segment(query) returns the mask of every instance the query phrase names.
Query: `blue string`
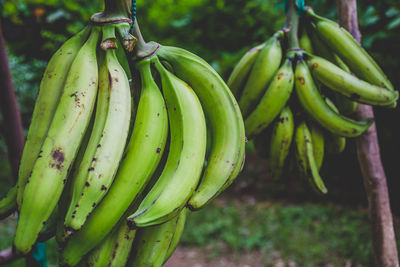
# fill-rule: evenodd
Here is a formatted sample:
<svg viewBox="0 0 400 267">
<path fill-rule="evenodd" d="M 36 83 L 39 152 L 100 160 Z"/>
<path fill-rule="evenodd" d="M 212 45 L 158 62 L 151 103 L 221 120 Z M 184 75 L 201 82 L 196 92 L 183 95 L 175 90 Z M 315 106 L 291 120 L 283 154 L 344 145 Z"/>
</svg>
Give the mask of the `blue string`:
<svg viewBox="0 0 400 267">
<path fill-rule="evenodd" d="M 136 12 L 136 0 L 132 0 L 131 14 L 132 16 L 132 24 L 130 30 L 130 32 L 133 32 L 134 24 L 135 24 Z"/>
<path fill-rule="evenodd" d="M 297 5 L 298 13 L 300 16 L 301 17 L 303 12 L 306 10 L 305 7 L 305 0 L 297 0 Z"/>
</svg>

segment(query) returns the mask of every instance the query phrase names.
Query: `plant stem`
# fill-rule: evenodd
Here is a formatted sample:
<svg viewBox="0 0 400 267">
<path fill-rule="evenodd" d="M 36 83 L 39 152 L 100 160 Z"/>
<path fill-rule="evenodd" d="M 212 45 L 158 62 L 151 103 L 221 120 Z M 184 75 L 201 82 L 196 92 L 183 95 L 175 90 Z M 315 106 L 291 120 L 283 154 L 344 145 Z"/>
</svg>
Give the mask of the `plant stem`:
<svg viewBox="0 0 400 267">
<path fill-rule="evenodd" d="M 145 42 L 139 27 L 138 21 L 135 18 L 135 23 L 133 31 L 133 34 L 138 40 L 135 47 L 134 54 L 135 59 L 140 59 L 153 55 L 156 50 L 158 49 L 159 45 L 160 44 L 150 41 L 152 42 Z"/>
<path fill-rule="evenodd" d="M 300 49 L 298 37 L 299 20 L 299 16 L 297 12 L 296 4 L 296 0 L 287 0 L 286 5 L 286 14 L 285 29 L 289 31 L 288 34 L 288 49 L 291 50 L 296 50 Z"/>
<path fill-rule="evenodd" d="M 132 3 L 131 0 L 105 0 L 105 7 L 103 12 L 98 13 L 94 14 L 91 18 L 91 21 L 98 24 L 117 22 L 131 22 L 131 7 Z"/>
</svg>

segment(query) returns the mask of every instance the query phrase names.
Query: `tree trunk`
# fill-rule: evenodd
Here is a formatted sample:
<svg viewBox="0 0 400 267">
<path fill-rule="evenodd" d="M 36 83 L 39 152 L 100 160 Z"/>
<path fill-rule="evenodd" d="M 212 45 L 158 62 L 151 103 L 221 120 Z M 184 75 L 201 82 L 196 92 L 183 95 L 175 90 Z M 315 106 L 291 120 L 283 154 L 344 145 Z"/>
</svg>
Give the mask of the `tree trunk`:
<svg viewBox="0 0 400 267">
<path fill-rule="evenodd" d="M 369 208 L 369 216 L 371 223 L 373 245 L 375 266 L 379 267 L 390 266 L 399 266 L 398 256 L 392 216 L 386 178 L 380 155 L 380 151 L 375 122 L 365 133 L 356 139 L 357 153 L 361 171 L 362 172 L 364 185 L 368 200 Z M 356 0 L 338 0 L 338 8 L 339 24 L 350 32 L 357 41 L 360 42 L 361 36 L 358 26 L 357 13 L 357 4 Z M 373 108 L 368 105 L 363 105 L 359 104 L 356 113 L 357 119 L 374 118 Z"/>
<path fill-rule="evenodd" d="M 3 117 L 3 128 L 6 144 L 8 148 L 8 154 L 12 173 L 15 180 L 17 180 L 19 164 L 24 145 L 23 127 L 19 110 L 16 98 L 11 74 L 8 63 L 8 58 L 6 52 L 5 44 L 2 32 L 2 26 L 0 20 L 0 106 Z"/>
</svg>

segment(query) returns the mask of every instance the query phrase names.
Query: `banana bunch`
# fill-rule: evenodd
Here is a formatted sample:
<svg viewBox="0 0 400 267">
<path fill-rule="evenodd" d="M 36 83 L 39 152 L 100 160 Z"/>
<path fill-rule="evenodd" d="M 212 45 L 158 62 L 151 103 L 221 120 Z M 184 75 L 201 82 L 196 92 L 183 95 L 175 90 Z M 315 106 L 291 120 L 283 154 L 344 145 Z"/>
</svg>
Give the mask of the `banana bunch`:
<svg viewBox="0 0 400 267">
<path fill-rule="evenodd" d="M 347 137 L 357 137 L 369 128 L 374 121 L 370 119 L 356 121 L 348 117 L 354 113 L 358 103 L 393 108 L 397 106 L 398 94 L 379 66 L 345 29 L 339 27 L 337 23 L 317 15 L 311 9 L 306 7 L 299 32 L 294 34 L 300 46 L 293 48 L 289 38 L 291 29 L 279 30 L 265 42 L 249 50 L 240 60 L 234 68 L 227 82 L 232 92 L 237 98 L 245 120 L 246 137 L 254 140 L 257 152 L 261 155 L 268 157 L 270 174 L 275 178 L 279 178 L 287 171 L 296 168 L 299 174 L 304 177 L 317 192 L 324 194 L 327 190 L 319 173 L 325 153 L 337 154 L 344 151 Z"/>
<path fill-rule="evenodd" d="M 188 210 L 197 210 L 203 207 L 231 184 L 243 167 L 245 142 L 244 123 L 237 103 L 226 84 L 210 65 L 197 56 L 181 48 L 164 46 L 151 42 L 154 49 L 146 56 L 135 60 L 132 69 L 135 89 L 140 92 L 129 141 L 114 180 L 104 198 L 94 208 L 80 228 L 69 231 L 71 226 L 64 223 L 64 230 L 59 230 L 56 236 L 62 248 L 61 255 L 61 263 L 72 266 L 84 262 L 90 266 L 103 266 L 108 264 L 113 265 L 111 258 L 105 255 L 123 254 L 115 266 L 123 266 L 120 262 L 132 262 L 132 266 L 161 266 L 173 252 L 183 231 L 184 223 Z M 128 231 L 132 237 L 129 241 L 123 239 Z M 124 252 L 116 250 L 123 242 Z"/>
</svg>

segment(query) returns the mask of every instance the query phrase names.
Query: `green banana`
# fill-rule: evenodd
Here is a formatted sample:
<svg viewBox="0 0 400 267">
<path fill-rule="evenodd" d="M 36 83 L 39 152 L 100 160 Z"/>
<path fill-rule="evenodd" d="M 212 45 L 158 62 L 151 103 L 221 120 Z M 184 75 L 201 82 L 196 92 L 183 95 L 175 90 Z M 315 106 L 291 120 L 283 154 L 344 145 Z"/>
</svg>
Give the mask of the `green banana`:
<svg viewBox="0 0 400 267">
<path fill-rule="evenodd" d="M 130 229 L 126 223 L 125 218 L 121 218 L 121 220 L 107 236 L 95 249 L 91 251 L 87 257 L 86 262 L 86 266 L 97 267 L 117 267 L 126 266 L 127 261 L 129 256 L 136 232 L 136 230 Z"/>
<path fill-rule="evenodd" d="M 26 254 L 30 251 L 40 231 L 55 207 L 61 195 L 68 173 L 90 120 L 96 97 L 98 74 L 96 53 L 99 37 L 99 31 L 98 27 L 93 27 L 89 38 L 78 53 L 72 64 L 66 80 L 64 89 L 46 137 L 41 148 L 40 156 L 36 161 L 25 188 L 15 236 L 14 243 L 17 253 Z"/>
<path fill-rule="evenodd" d="M 339 154 L 344 151 L 344 150 L 346 146 L 346 138 L 344 137 L 333 134 L 328 131 L 327 130 L 325 134 L 327 139 L 326 146 L 327 152 L 330 154 Z M 329 98 L 325 98 L 325 101 L 332 110 L 338 113 L 339 113 L 339 110 L 335 105 Z"/>
<path fill-rule="evenodd" d="M 226 84 L 213 68 L 209 64 L 199 57 L 191 53 L 186 50 L 174 47 L 161 46 L 156 53 L 159 57 L 169 62 L 177 76 L 192 86 L 200 100 L 211 132 L 211 139 L 212 145 L 205 169 L 199 185 L 188 202 L 188 206 L 194 210 L 199 209 L 208 203 L 233 182 L 240 171 L 243 164 L 245 149 L 245 135 L 243 119 L 236 101 Z"/>
<path fill-rule="evenodd" d="M 306 25 L 304 25 L 301 27 L 300 34 L 299 43 L 300 47 L 306 51 L 308 53 L 313 54 L 314 52 L 313 43 L 308 33 Z"/>
<path fill-rule="evenodd" d="M 168 133 L 168 117 L 163 97 L 151 74 L 150 63 L 149 58 L 141 61 L 137 64 L 141 77 L 141 93 L 132 135 L 125 153 L 125 157 L 121 163 L 115 179 L 107 194 L 90 215 L 82 228 L 71 236 L 61 254 L 61 261 L 66 264 L 71 265 L 75 265 L 81 260 L 83 256 L 100 243 L 111 230 L 134 200 L 147 184 L 158 165 L 163 154 Z"/>
<path fill-rule="evenodd" d="M 55 236 L 56 241 L 60 247 L 64 244 L 68 235 L 65 230 L 64 223 L 65 219 L 71 199 L 72 195 L 72 188 L 73 178 L 76 173 L 78 168 L 82 161 L 90 139 L 93 130 L 94 122 L 94 116 L 93 114 L 85 133 L 76 157 L 72 166 L 65 186 L 58 203 L 58 213 L 56 225 Z M 101 58 L 98 59 L 101 60 Z"/>
<path fill-rule="evenodd" d="M 265 45 L 264 43 L 255 47 L 254 47 L 245 53 L 243 56 L 235 66 L 233 70 L 228 79 L 227 84 L 234 96 L 237 98 L 239 97 L 253 66 L 260 52 Z"/>
<path fill-rule="evenodd" d="M 145 227 L 160 224 L 170 219 L 178 214 L 194 191 L 199 182 L 204 163 L 206 147 L 206 124 L 204 114 L 199 100 L 194 92 L 187 84 L 165 69 L 156 56 L 153 59 L 157 70 L 160 75 L 165 101 L 166 99 L 170 125 L 170 147 L 167 161 L 162 173 L 154 185 L 144 198 L 137 211 L 128 217 L 129 223 L 135 227 Z M 197 123 L 195 128 L 193 122 Z"/>
<path fill-rule="evenodd" d="M 168 261 L 168 260 L 174 252 L 178 244 L 183 233 L 183 232 L 185 225 L 187 216 L 190 211 L 188 208 L 183 208 L 179 215 L 178 215 L 176 227 L 174 232 L 165 257 L 164 259 L 164 263 Z"/>
<path fill-rule="evenodd" d="M 39 92 L 36 100 L 31 122 L 20 163 L 17 185 L 17 202 L 20 211 L 24 189 L 27 181 L 31 173 L 36 160 L 41 154 L 41 148 L 48 132 L 50 126 L 64 88 L 65 82 L 73 61 L 90 33 L 91 27 L 87 27 L 64 43 L 54 54 L 48 63 L 40 84 Z"/>
<path fill-rule="evenodd" d="M 131 99 L 129 82 L 124 70 L 116 58 L 115 51 L 110 49 L 106 51 L 105 62 L 107 70 L 106 74 L 108 78 L 107 86 L 109 91 L 109 101 L 105 124 L 96 147 L 96 151 L 90 163 L 90 167 L 87 171 L 87 177 L 79 200 L 74 206 L 75 208 L 70 218 L 68 226 L 75 230 L 80 229 L 96 205 L 101 201 L 111 185 L 117 170 L 120 161 L 124 151 L 129 129 L 131 110 Z M 97 133 L 94 137 L 98 138 Z"/>
<path fill-rule="evenodd" d="M 280 31 L 276 32 L 272 37 L 268 39 L 263 48 L 259 53 L 255 62 L 252 68 L 247 81 L 243 89 L 243 91 L 239 99 L 239 105 L 242 113 L 245 118 L 250 112 L 253 106 L 255 105 L 266 89 L 268 85 L 273 78 L 281 63 L 282 57 L 282 49 L 280 41 L 283 37 L 284 33 L 281 29 Z"/>
<path fill-rule="evenodd" d="M 323 162 L 325 150 L 325 145 L 324 132 L 322 128 L 318 125 L 316 123 L 310 122 L 309 124 L 309 128 L 311 135 L 313 148 L 313 152 L 317 169 L 320 170 L 321 167 Z"/>
<path fill-rule="evenodd" d="M 383 87 L 379 87 L 359 79 L 326 60 L 321 57 L 311 55 L 307 55 L 307 63 L 313 74 L 318 80 L 329 88 L 346 96 L 355 101 L 372 105 L 379 105 L 391 107 L 395 107 L 397 103 L 396 102 L 398 98 L 398 91 L 391 91 Z"/>
<path fill-rule="evenodd" d="M 282 109 L 286 104 L 290 97 L 293 89 L 294 81 L 294 76 L 292 62 L 292 58 L 287 58 L 284 63 L 275 74 L 266 91 L 262 97 L 259 103 L 256 107 L 245 120 L 246 135 L 250 140 L 255 135 L 259 133 L 271 123 L 279 114 Z"/>
<path fill-rule="evenodd" d="M 312 137 L 310 132 L 305 122 L 303 120 L 295 129 L 296 158 L 298 169 L 301 175 L 305 177 L 310 184 L 317 192 L 325 194 L 327 193 L 327 190 L 322 179 L 319 174 L 318 167 L 314 156 L 313 143 Z"/>
<path fill-rule="evenodd" d="M 333 111 L 326 103 L 315 85 L 307 64 L 302 58 L 299 58 L 295 70 L 295 87 L 298 98 L 302 106 L 312 118 L 316 120 L 319 124 L 329 131 L 338 135 L 348 137 L 353 137 L 358 136 L 368 129 L 374 121 L 369 118 L 362 121 L 355 121 L 341 115 Z"/>
<path fill-rule="evenodd" d="M 294 132 L 294 119 L 293 114 L 289 106 L 285 106 L 282 110 L 279 116 L 273 125 L 272 134 L 271 133 L 269 148 L 263 148 L 268 150 L 268 160 L 269 172 L 272 178 L 277 179 L 281 177 L 284 170 L 285 163 L 287 158 L 289 154 Z"/>
<path fill-rule="evenodd" d="M 316 31 L 321 38 L 333 51 L 339 55 L 357 76 L 379 87 L 383 87 L 393 91 L 394 90 L 393 86 L 379 66 L 363 48 L 359 44 L 352 36 L 350 33 L 336 23 L 330 20 L 317 15 L 314 12 L 310 7 L 306 11 L 307 16 L 311 19 Z"/>
<path fill-rule="evenodd" d="M 77 162 L 74 166 L 72 174 L 70 178 L 70 200 L 68 200 L 68 206 L 64 224 L 66 228 L 72 228 L 72 220 L 76 213 L 74 213 L 80 199 L 81 199 L 83 190 L 87 181 L 88 172 L 95 157 L 95 154 L 103 132 L 107 117 L 107 113 L 109 109 L 109 103 L 108 99 L 110 98 L 109 81 L 109 75 L 104 53 L 100 51 L 98 60 L 99 72 L 99 86 L 96 104 L 95 114 L 92 118 L 93 123 L 90 124 L 91 128 L 90 132 L 86 131 L 85 138 L 89 137 L 84 150 L 80 149 L 77 158 Z M 68 229 L 65 236 L 67 236 L 73 233 Z M 79 160 L 79 154 L 83 154 Z"/>
<path fill-rule="evenodd" d="M 17 187 L 15 186 L 14 185 L 0 201 L 0 220 L 1 220 L 7 217 L 17 210 L 16 195 L 17 197 Z"/>
<path fill-rule="evenodd" d="M 335 92 L 334 96 L 336 105 L 341 114 L 346 115 L 350 115 L 354 114 L 358 106 L 358 103 L 355 101 L 353 101 L 341 94 Z"/>
<path fill-rule="evenodd" d="M 162 266 L 167 255 L 167 253 L 177 227 L 178 222 L 180 219 L 180 215 L 159 225 L 142 228 L 137 230 L 137 233 L 134 241 L 133 248 L 131 254 L 131 258 L 128 262 L 127 266 L 136 267 L 145 267 L 149 266 L 154 267 L 160 267 Z"/>
</svg>

